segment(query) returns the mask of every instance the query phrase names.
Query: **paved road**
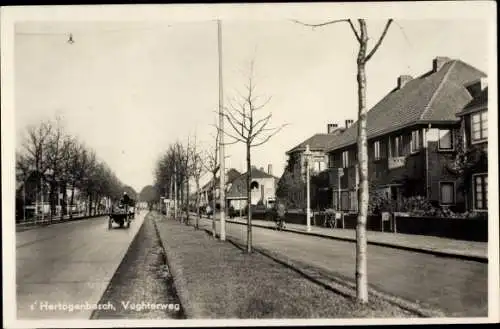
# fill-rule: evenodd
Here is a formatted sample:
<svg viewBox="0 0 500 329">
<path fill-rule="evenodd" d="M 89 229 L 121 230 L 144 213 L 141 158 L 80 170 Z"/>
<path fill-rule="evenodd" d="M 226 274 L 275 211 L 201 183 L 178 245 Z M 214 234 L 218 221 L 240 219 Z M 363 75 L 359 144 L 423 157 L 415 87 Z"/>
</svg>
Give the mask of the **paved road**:
<svg viewBox="0 0 500 329">
<path fill-rule="evenodd" d="M 100 303 L 105 304 L 109 303 L 115 306 L 108 310 L 98 310 L 92 315 L 92 319 L 181 319 L 185 317 L 177 295 L 170 272 L 166 266 L 166 258 L 152 218 L 148 215 L 140 229 L 101 299 Z"/>
<path fill-rule="evenodd" d="M 94 304 L 98 302 L 127 251 L 130 244 L 142 224 L 146 212 L 142 212 L 132 223 L 130 229 L 121 229 L 116 226 L 112 231 L 107 230 L 107 217 L 101 217 L 85 220 L 57 224 L 16 233 L 16 277 L 17 299 L 17 319 L 45 319 L 49 318 L 70 319 L 88 319 L 92 313 L 92 309 L 71 311 L 60 309 L 65 305 Z M 56 309 L 50 310 L 45 306 L 52 306 Z"/>
<path fill-rule="evenodd" d="M 450 258 L 445 258 L 419 253 L 377 246 L 368 245 L 368 280 L 377 290 L 415 301 L 420 301 L 439 308 L 451 316 L 487 316 L 487 264 Z M 253 227 L 253 244 L 271 251 L 280 253 L 293 260 L 306 263 L 317 268 L 335 273 L 343 277 L 354 280 L 355 258 L 355 244 L 351 242 L 338 241 L 299 234 Z M 227 235 L 231 236 L 246 242 L 246 226 L 227 223 Z M 205 228 L 211 228 L 211 221 L 203 218 L 200 222 Z"/>
</svg>

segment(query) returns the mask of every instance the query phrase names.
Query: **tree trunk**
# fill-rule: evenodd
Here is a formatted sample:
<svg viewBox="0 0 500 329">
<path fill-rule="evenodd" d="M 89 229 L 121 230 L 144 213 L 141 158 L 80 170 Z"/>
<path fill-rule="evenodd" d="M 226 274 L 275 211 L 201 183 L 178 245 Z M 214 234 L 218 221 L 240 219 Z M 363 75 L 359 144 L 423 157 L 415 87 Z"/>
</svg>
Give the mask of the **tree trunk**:
<svg viewBox="0 0 500 329">
<path fill-rule="evenodd" d="M 63 200 L 62 198 L 61 209 L 61 213 L 63 217 L 67 215 L 67 210 L 68 198 L 67 191 L 66 186 L 67 188 L 67 182 L 64 182 L 61 187 L 62 188 Z"/>
<path fill-rule="evenodd" d="M 356 232 L 356 277 L 357 299 L 362 303 L 366 303 L 368 299 L 367 272 L 367 244 L 366 229 L 369 191 L 368 184 L 368 160 L 367 147 L 366 124 L 366 81 L 365 62 L 368 37 L 364 21 L 360 20 L 361 32 L 361 38 L 357 61 L 358 103 L 358 132 L 357 140 L 359 185 L 358 196 L 358 214 Z"/>
<path fill-rule="evenodd" d="M 212 229 L 213 237 L 216 237 L 216 223 L 215 218 L 216 200 L 216 189 L 215 191 L 216 186 L 215 181 L 216 183 L 216 174 L 214 171 L 213 175 L 213 179 L 212 198 L 213 207 L 212 212 Z"/>
<path fill-rule="evenodd" d="M 196 177 L 196 188 L 197 192 L 196 197 L 196 214 L 197 212 L 195 227 L 197 230 L 199 227 L 200 209 L 200 196 L 199 192 L 200 188 L 199 179 L 200 178 Z"/>
<path fill-rule="evenodd" d="M 247 253 L 251 253 L 252 251 L 252 225 L 251 221 L 252 219 L 251 196 L 251 160 L 250 145 L 249 143 L 246 145 L 247 149 L 247 155 L 246 159 L 247 165 L 247 175 L 246 179 L 247 191 L 247 204 L 248 208 L 247 215 Z"/>
<path fill-rule="evenodd" d="M 187 198 L 186 206 L 187 204 L 186 213 L 186 225 L 190 224 L 189 223 L 189 217 L 190 205 L 189 200 L 190 202 L 189 189 L 189 179 L 186 179 L 186 200 Z"/>
<path fill-rule="evenodd" d="M 72 219 L 73 215 L 73 208 L 75 187 L 75 183 L 73 180 L 71 192 L 70 207 L 69 214 L 69 218 Z"/>
</svg>

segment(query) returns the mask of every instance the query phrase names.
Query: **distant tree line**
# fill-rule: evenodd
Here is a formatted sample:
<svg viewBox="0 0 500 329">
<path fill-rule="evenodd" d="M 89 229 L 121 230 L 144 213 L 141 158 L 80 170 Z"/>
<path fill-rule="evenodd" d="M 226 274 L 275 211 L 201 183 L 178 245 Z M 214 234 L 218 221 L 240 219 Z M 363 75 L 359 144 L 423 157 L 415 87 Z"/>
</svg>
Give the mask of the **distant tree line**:
<svg viewBox="0 0 500 329">
<path fill-rule="evenodd" d="M 86 210 L 88 215 L 96 214 L 99 204 L 104 196 L 115 202 L 125 190 L 133 198 L 135 198 L 135 191 L 129 186 L 123 184 L 108 165 L 97 157 L 95 151 L 87 146 L 78 138 L 66 132 L 59 118 L 43 121 L 37 124 L 27 127 L 21 148 L 16 151 L 16 182 L 24 187 L 17 191 L 17 204 L 23 208 L 23 203 L 29 204 L 41 199 L 41 192 L 49 198 L 43 202 L 49 202 L 51 214 L 55 213 L 57 204 L 62 204 L 62 214 L 66 215 L 68 211 L 67 205 L 75 205 L 76 191 L 86 199 L 88 206 Z M 58 201 L 59 193 L 62 193 L 62 200 Z M 73 215 L 70 210 L 69 215 Z"/>
</svg>

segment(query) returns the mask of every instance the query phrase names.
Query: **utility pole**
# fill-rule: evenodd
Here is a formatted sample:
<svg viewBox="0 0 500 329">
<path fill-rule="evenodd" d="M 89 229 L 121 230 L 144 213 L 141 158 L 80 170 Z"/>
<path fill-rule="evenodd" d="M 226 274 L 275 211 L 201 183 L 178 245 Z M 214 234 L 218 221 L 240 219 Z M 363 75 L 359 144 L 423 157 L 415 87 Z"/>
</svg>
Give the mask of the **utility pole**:
<svg viewBox="0 0 500 329">
<path fill-rule="evenodd" d="M 220 240 L 225 241 L 226 232 L 225 231 L 225 167 L 224 132 L 224 126 L 223 103 L 223 88 L 222 65 L 222 42 L 221 21 L 217 19 L 218 33 L 218 49 L 219 71 L 219 126 L 220 132 L 219 136 L 220 170 Z M 214 216 L 215 214 L 215 208 L 214 210 Z"/>
</svg>

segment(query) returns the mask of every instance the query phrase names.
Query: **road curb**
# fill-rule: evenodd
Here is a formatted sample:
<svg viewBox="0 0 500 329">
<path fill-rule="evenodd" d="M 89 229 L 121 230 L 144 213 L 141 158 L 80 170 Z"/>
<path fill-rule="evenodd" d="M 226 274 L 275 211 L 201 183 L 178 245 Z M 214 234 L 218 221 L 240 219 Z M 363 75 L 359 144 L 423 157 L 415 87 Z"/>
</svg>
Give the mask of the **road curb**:
<svg viewBox="0 0 500 329">
<path fill-rule="evenodd" d="M 304 269 L 304 267 L 289 259 L 284 256 L 271 252 L 259 247 L 252 246 L 253 250 L 290 269 L 324 288 L 347 298 L 356 298 L 355 288 L 355 284 L 332 274 L 329 275 L 326 280 L 317 268 L 310 270 Z M 427 318 L 433 318 L 446 317 L 443 312 L 431 309 L 418 304 L 390 294 L 378 291 L 370 287 L 368 292 L 371 296 L 410 312 L 420 317 Z M 240 240 L 230 237 L 226 237 L 226 241 L 229 242 L 241 250 L 245 250 L 245 246 Z M 208 234 L 212 236 L 212 231 L 206 228 L 200 228 Z M 217 232 L 215 237 L 220 237 Z M 327 282 L 327 280 L 332 282 Z"/>
<path fill-rule="evenodd" d="M 373 245 L 409 251 L 428 254 L 440 257 L 455 258 L 469 261 L 473 261 L 483 263 L 488 263 L 488 258 L 483 256 L 467 255 L 442 251 L 427 249 L 418 248 L 398 245 L 388 243 L 373 241 L 368 241 L 368 244 Z M 335 240 L 350 242 L 354 243 L 357 239 L 351 238 L 331 236 L 313 232 L 307 232 L 291 229 L 284 228 L 283 231 L 305 235 L 313 236 Z M 275 229 L 269 226 L 258 224 L 252 224 L 252 226 L 261 228 L 270 229 Z M 226 220 L 226 222 L 231 223 L 242 225 L 246 225 L 248 224 L 230 220 Z"/>
<path fill-rule="evenodd" d="M 175 254 L 170 248 L 163 240 L 158 227 L 156 218 L 152 218 L 153 223 L 166 259 L 166 263 L 172 276 L 172 280 L 178 297 L 181 303 L 181 305 L 187 318 L 197 318 L 198 314 L 195 308 L 190 301 L 189 291 L 188 286 L 184 279 L 182 274 L 182 270 L 181 266 L 177 266 L 174 255 Z M 164 218 L 165 221 L 169 219 Z M 162 217 L 165 215 L 161 215 Z"/>
</svg>

